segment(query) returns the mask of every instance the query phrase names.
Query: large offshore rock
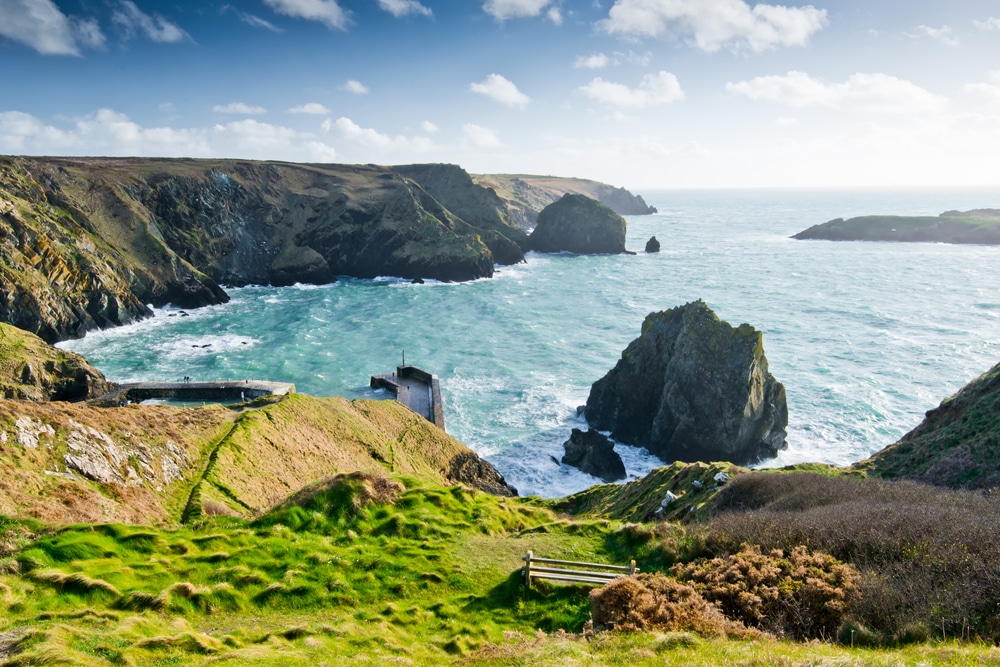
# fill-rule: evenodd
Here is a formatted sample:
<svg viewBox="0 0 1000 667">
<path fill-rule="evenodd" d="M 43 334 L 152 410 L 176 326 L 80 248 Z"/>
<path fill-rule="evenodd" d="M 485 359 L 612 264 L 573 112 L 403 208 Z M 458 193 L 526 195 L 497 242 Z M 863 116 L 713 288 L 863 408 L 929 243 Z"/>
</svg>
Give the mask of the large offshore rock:
<svg viewBox="0 0 1000 667">
<path fill-rule="evenodd" d="M 74 353 L 52 347 L 35 335 L 7 324 L 0 323 L 0 397 L 41 402 L 54 400 L 71 401 L 95 398 L 109 392 L 110 388 L 103 375 L 83 357 Z"/>
<path fill-rule="evenodd" d="M 626 223 L 625 219 L 597 200 L 579 194 L 566 194 L 558 201 L 545 207 L 538 215 L 537 225 L 528 240 L 529 248 L 541 252 L 559 252 L 566 251 L 579 254 L 625 253 Z"/>
<path fill-rule="evenodd" d="M 666 461 L 729 461 L 743 466 L 773 456 L 786 446 L 787 407 L 784 387 L 769 373 L 760 332 L 745 323 L 736 328 L 720 320 L 704 302 L 699 300 L 673 309 L 649 314 L 642 325 L 642 335 L 627 346 L 615 368 L 593 385 L 584 412 L 592 428 L 611 432 L 615 440 L 644 447 Z"/>
<path fill-rule="evenodd" d="M 565 454 L 562 459 L 562 463 L 575 467 L 586 473 L 600 478 L 606 482 L 612 482 L 625 479 L 626 475 L 626 470 L 620 455 L 614 451 L 614 443 L 600 432 L 593 430 L 582 431 L 574 428 L 571 433 L 570 439 L 564 443 Z"/>
</svg>

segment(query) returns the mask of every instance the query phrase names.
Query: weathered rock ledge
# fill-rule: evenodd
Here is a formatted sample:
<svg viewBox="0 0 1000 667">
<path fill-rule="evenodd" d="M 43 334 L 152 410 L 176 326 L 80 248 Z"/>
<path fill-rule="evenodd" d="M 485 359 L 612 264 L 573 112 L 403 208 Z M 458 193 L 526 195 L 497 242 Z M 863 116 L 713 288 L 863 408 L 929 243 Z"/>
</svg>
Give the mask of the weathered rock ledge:
<svg viewBox="0 0 1000 667">
<path fill-rule="evenodd" d="M 528 239 L 528 245 L 532 250 L 549 253 L 560 252 L 570 252 L 578 254 L 616 254 L 625 252 L 626 223 L 625 219 L 597 200 L 579 194 L 566 194 L 558 201 L 544 208 L 538 215 L 538 223 Z"/>
</svg>

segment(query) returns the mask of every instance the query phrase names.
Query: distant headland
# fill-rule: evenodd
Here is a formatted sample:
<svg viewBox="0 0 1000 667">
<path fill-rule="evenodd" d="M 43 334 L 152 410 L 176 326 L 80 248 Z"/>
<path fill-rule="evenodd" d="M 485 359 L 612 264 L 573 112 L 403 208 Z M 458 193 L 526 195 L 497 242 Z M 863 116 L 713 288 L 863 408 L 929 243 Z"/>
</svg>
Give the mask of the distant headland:
<svg viewBox="0 0 1000 667">
<path fill-rule="evenodd" d="M 797 234 L 791 238 L 842 241 L 882 241 L 996 245 L 1000 244 L 1000 209 L 976 209 L 968 211 L 947 211 L 937 216 L 882 216 L 878 215 L 864 216 L 847 219 L 840 218 L 821 224 L 815 225 Z"/>
</svg>

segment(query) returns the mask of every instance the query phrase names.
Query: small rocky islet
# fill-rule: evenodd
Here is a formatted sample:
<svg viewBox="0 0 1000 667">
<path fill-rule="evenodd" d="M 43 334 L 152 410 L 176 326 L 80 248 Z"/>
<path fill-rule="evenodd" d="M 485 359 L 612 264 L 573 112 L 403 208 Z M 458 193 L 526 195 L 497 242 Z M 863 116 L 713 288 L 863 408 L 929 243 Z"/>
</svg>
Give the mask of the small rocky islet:
<svg viewBox="0 0 1000 667">
<path fill-rule="evenodd" d="M 1000 245 L 1000 209 L 975 209 L 967 211 L 947 211 L 937 216 L 907 216 L 873 215 L 856 217 L 848 219 L 839 218 L 822 224 L 815 225 L 791 237 L 800 240 L 865 241 Z"/>
</svg>

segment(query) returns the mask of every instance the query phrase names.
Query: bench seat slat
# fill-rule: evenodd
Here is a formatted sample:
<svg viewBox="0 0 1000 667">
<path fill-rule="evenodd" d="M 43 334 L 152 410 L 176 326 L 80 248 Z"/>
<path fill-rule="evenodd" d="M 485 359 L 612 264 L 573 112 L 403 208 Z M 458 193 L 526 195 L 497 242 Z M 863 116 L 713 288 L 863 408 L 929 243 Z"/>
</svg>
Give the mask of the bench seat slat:
<svg viewBox="0 0 1000 667">
<path fill-rule="evenodd" d="M 622 576 L 621 574 L 609 572 L 607 573 L 582 570 L 552 568 L 536 567 L 532 566 L 531 571 L 533 577 L 536 573 L 553 574 L 564 574 L 586 576 L 591 576 L 597 578 L 616 578 Z"/>
<path fill-rule="evenodd" d="M 542 579 L 563 581 L 572 582 L 592 583 L 597 584 L 606 584 L 618 577 L 606 578 L 600 578 L 569 575 L 536 575 L 532 572 L 531 579 Z"/>
<path fill-rule="evenodd" d="M 551 559 L 531 557 L 531 564 L 538 563 L 564 565 L 602 568 L 618 571 L 630 572 L 629 566 L 621 566 L 593 563 L 589 563 Z M 526 560 L 524 557 L 522 560 Z"/>
</svg>

